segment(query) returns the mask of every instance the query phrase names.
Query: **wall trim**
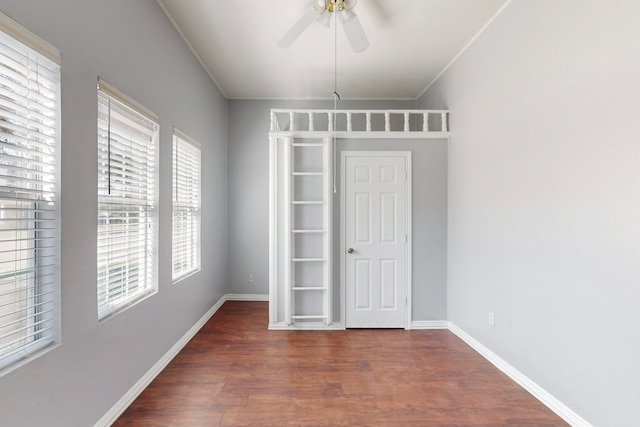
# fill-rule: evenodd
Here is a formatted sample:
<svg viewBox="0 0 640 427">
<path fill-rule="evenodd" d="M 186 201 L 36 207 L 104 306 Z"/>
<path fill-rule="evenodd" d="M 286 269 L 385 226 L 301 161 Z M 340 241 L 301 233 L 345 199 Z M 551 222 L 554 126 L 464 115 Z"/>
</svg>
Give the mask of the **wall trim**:
<svg viewBox="0 0 640 427">
<path fill-rule="evenodd" d="M 269 294 L 226 294 L 226 301 L 269 301 Z"/>
<path fill-rule="evenodd" d="M 196 334 L 205 324 L 218 310 L 228 298 L 226 294 L 217 301 L 211 309 L 207 311 L 195 325 L 189 329 L 185 335 L 175 344 L 171 348 L 145 375 L 137 381 L 131 389 L 117 401 L 114 405 L 93 427 L 107 427 L 111 426 L 157 376 Z"/>
<path fill-rule="evenodd" d="M 269 323 L 268 328 L 270 330 L 298 330 L 296 331 L 305 330 L 333 330 L 335 331 L 340 330 L 345 331 L 345 326 L 341 323 L 334 323 L 327 325 L 321 322 L 316 322 L 305 324 L 296 323 L 295 325 L 290 325 L 284 322 L 277 322 L 273 323 Z"/>
<path fill-rule="evenodd" d="M 179 34 L 192 53 L 201 65 L 212 81 L 216 85 L 218 89 L 225 99 L 230 99 L 225 93 L 213 74 L 205 64 L 205 63 L 195 49 L 176 22 L 173 17 L 163 0 L 157 0 L 158 4 L 164 12 L 166 16 Z"/>
<path fill-rule="evenodd" d="M 593 427 L 592 425 L 569 408 L 553 396 L 532 380 L 508 363 L 453 323 L 449 321 L 449 330 L 510 378 L 522 387 L 561 418 L 572 426 L 577 427 Z"/>
<path fill-rule="evenodd" d="M 429 321 L 411 321 L 410 329 L 414 329 L 418 330 L 425 329 L 423 330 L 434 329 L 449 329 L 449 322 L 445 320 L 431 320 Z"/>
<path fill-rule="evenodd" d="M 512 0 L 506 0 L 505 2 L 497 11 L 468 42 L 454 57 L 439 73 L 427 86 L 416 98 L 416 101 L 420 99 L 428 90 L 447 70 L 453 66 L 453 65 L 464 52 L 478 39 L 493 22 L 510 4 Z"/>
</svg>

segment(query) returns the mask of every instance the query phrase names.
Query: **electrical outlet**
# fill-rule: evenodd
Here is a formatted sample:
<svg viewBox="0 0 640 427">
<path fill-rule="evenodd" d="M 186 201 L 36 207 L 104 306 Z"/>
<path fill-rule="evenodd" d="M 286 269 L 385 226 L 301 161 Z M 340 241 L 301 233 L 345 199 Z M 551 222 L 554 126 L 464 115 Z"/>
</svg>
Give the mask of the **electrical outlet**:
<svg viewBox="0 0 640 427">
<path fill-rule="evenodd" d="M 253 273 L 249 273 L 248 278 L 249 283 L 253 283 L 254 281 L 254 277 Z"/>
<path fill-rule="evenodd" d="M 489 312 L 488 315 L 488 323 L 492 326 L 496 325 L 495 324 L 495 316 L 494 312 Z"/>
</svg>

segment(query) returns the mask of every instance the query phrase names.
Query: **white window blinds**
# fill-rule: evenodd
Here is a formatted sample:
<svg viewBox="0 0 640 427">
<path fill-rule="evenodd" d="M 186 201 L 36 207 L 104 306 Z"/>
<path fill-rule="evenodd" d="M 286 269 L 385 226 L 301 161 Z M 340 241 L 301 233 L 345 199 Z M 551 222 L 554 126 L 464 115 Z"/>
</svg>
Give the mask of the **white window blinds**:
<svg viewBox="0 0 640 427">
<path fill-rule="evenodd" d="M 98 314 L 101 319 L 157 291 L 157 183 L 158 133 L 159 127 L 157 118 L 105 82 L 100 79 L 98 93 L 98 219 L 97 258 Z"/>
<path fill-rule="evenodd" d="M 0 368 L 25 357 L 57 340 L 59 336 L 59 209 L 58 205 L 59 147 L 59 102 L 60 70 L 56 63 L 31 49 L 4 33 L 6 23 L 10 23 L 16 34 L 29 35 L 34 41 L 37 37 L 3 15 L 0 20 L 0 119 Z"/>
<path fill-rule="evenodd" d="M 201 220 L 200 197 L 201 152 L 199 144 L 175 128 L 173 142 L 173 203 L 172 226 L 172 274 L 173 282 L 200 270 L 200 224 Z"/>
</svg>

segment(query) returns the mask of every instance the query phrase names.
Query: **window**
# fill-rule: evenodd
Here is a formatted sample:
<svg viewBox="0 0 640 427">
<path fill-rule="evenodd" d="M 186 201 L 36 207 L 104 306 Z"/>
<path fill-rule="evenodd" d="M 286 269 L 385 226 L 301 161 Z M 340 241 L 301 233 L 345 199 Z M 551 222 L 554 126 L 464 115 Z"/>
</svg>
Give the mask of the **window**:
<svg viewBox="0 0 640 427">
<path fill-rule="evenodd" d="M 174 129 L 173 146 L 173 203 L 172 226 L 172 277 L 174 282 L 184 277 L 200 270 L 200 224 L 201 220 L 200 209 L 200 190 L 201 152 L 199 144 L 177 129 Z"/>
<path fill-rule="evenodd" d="M 0 12 L 0 368 L 24 358 L 58 340 L 59 336 L 59 237 L 60 221 L 58 204 L 60 111 L 60 81 L 59 54 L 57 50 Z"/>
<path fill-rule="evenodd" d="M 99 78 L 98 95 L 98 209 L 97 264 L 98 316 L 101 319 L 156 292 L 157 288 L 157 212 L 158 190 L 157 186 L 158 136 L 158 117 Z"/>
</svg>

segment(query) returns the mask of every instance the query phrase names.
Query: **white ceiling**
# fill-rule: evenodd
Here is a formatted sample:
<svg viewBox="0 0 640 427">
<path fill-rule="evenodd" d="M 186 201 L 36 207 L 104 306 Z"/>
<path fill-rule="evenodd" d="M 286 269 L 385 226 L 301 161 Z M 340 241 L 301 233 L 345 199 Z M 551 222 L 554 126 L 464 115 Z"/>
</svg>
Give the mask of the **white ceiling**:
<svg viewBox="0 0 640 427">
<path fill-rule="evenodd" d="M 199 60 L 227 98 L 242 99 L 331 99 L 334 88 L 334 27 L 328 29 L 319 23 L 312 24 L 290 48 L 278 48 L 277 42 L 292 25 L 307 11 L 313 0 L 157 0 Z M 416 99 L 511 0 L 360 0 L 355 8 L 371 45 L 364 53 L 353 53 L 345 39 L 342 28 L 338 27 L 337 78 L 338 92 L 343 99 Z"/>
</svg>

